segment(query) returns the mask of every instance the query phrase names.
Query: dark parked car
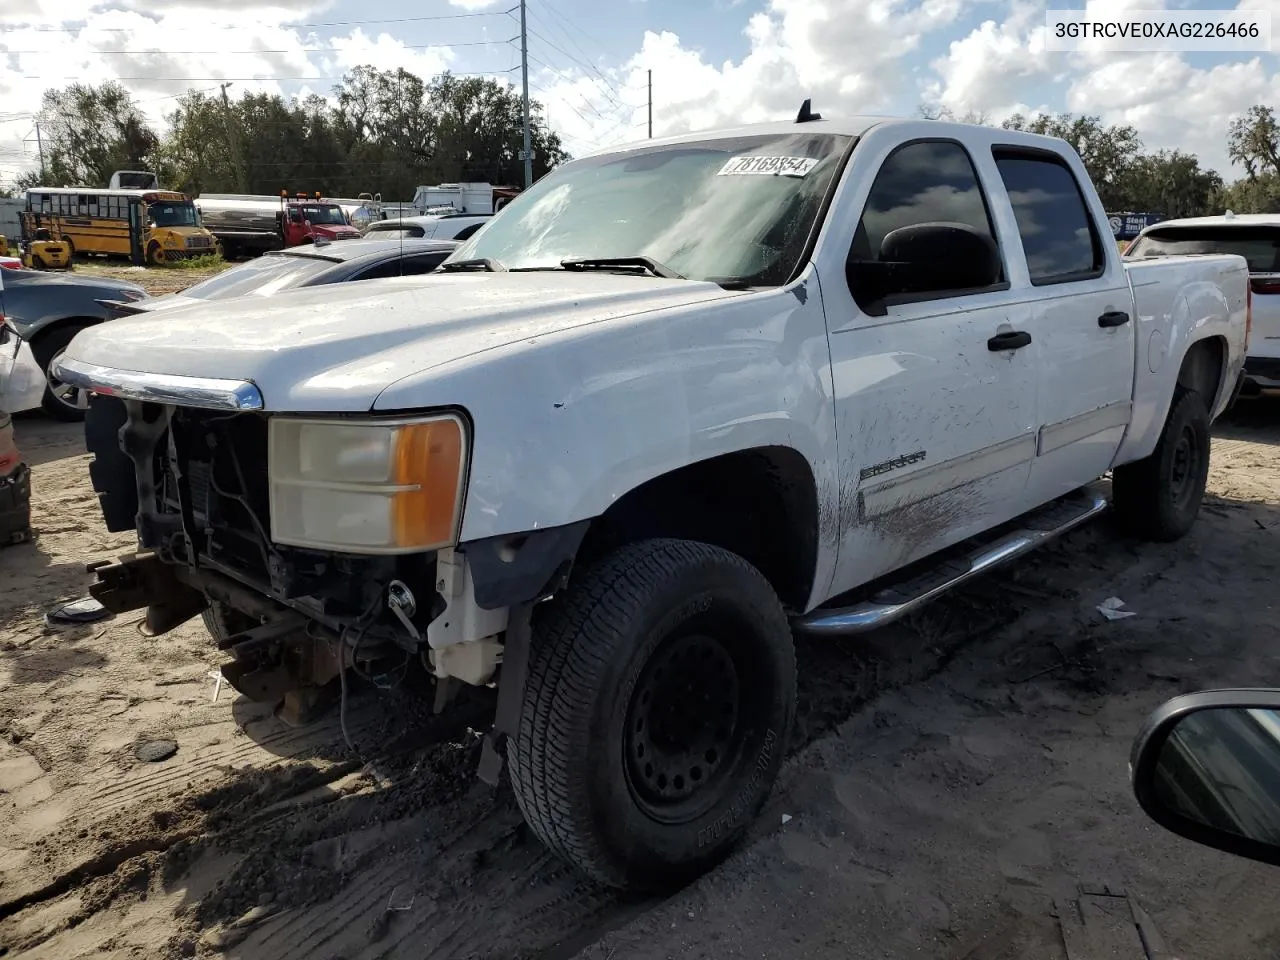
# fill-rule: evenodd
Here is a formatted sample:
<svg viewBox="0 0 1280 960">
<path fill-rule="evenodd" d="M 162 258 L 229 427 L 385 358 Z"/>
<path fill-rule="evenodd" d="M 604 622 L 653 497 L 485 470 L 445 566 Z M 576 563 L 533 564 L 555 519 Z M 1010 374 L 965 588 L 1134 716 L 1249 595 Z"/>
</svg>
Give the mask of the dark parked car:
<svg viewBox="0 0 1280 960">
<path fill-rule="evenodd" d="M 46 376 L 50 364 L 82 329 L 110 319 L 115 315 L 108 302 L 141 300 L 147 292 L 136 284 L 120 280 L 46 273 L 33 270 L 0 268 L 0 317 L 5 318 L 0 330 L 0 405 L 13 414 L 41 406 L 53 417 L 70 421 L 83 420 L 88 394 Z"/>
<path fill-rule="evenodd" d="M 269 252 L 258 258 L 240 264 L 177 293 L 117 305 L 117 316 L 160 310 L 202 301 L 273 295 L 285 290 L 319 285 L 430 273 L 451 254 L 457 245 L 455 241 L 404 239 L 350 240 L 324 245 L 312 245 Z"/>
</svg>

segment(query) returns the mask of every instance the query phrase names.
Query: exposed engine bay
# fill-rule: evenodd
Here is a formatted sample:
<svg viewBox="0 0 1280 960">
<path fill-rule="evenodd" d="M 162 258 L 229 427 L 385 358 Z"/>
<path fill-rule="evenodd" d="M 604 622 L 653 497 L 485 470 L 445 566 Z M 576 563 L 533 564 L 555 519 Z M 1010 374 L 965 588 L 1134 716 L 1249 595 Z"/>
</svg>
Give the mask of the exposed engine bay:
<svg viewBox="0 0 1280 960">
<path fill-rule="evenodd" d="M 346 692 L 346 670 L 382 688 L 400 683 L 417 660 L 435 680 L 437 711 L 447 703 L 458 681 L 474 685 L 492 684 L 501 664 L 509 603 L 490 588 L 485 608 L 477 603 L 466 555 L 452 547 L 418 553 L 367 556 L 283 545 L 271 540 L 267 415 L 223 412 L 96 396 L 86 423 L 86 439 L 95 458 L 90 470 L 109 530 L 138 530 L 139 554 L 93 566 L 98 581 L 90 591 L 112 613 L 147 608 L 144 630 L 158 636 L 201 613 L 217 644 L 232 657 L 221 672 L 235 690 L 256 701 L 282 701 L 281 719 L 303 724 Z"/>
</svg>

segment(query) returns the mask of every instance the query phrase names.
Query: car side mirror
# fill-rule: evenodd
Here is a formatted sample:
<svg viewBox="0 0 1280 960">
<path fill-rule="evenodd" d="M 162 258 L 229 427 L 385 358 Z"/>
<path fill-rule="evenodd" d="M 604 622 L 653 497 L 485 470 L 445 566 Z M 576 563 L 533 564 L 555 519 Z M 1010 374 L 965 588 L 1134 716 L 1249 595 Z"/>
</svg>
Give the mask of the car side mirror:
<svg viewBox="0 0 1280 960">
<path fill-rule="evenodd" d="M 983 288 L 1000 282 L 1002 271 L 998 249 L 990 236 L 966 224 L 942 222 L 927 222 L 901 227 L 890 232 L 883 238 L 876 260 L 849 260 L 846 269 L 849 285 L 860 307 L 877 315 L 883 315 L 883 302 L 886 298 Z"/>
<path fill-rule="evenodd" d="M 1133 788 L 1140 807 L 1161 826 L 1201 844 L 1259 862 L 1280 865 L 1280 690 L 1242 689 L 1209 691 L 1173 698 L 1150 715 L 1132 746 L 1130 768 Z"/>
</svg>

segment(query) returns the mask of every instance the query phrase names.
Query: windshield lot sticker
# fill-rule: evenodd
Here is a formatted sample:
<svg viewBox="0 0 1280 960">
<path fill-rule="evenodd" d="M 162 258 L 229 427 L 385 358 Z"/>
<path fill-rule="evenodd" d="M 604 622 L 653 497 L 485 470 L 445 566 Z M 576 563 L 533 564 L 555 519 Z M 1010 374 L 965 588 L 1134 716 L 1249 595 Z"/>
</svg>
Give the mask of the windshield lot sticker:
<svg viewBox="0 0 1280 960">
<path fill-rule="evenodd" d="M 721 176 L 742 175 L 763 175 L 797 177 L 805 177 L 818 163 L 817 158 L 796 157 L 741 156 L 732 158 L 726 162 L 717 175 Z"/>
</svg>

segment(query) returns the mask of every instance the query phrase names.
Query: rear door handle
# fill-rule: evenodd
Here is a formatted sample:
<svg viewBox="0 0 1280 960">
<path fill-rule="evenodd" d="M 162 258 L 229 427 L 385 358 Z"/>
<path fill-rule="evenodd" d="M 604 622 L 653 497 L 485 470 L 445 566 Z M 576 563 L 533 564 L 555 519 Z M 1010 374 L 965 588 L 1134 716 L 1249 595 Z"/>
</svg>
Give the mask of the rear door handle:
<svg viewBox="0 0 1280 960">
<path fill-rule="evenodd" d="M 1104 328 L 1117 327 L 1123 325 L 1129 321 L 1129 317 L 1128 313 L 1121 311 L 1108 311 L 1098 317 L 1098 326 Z"/>
<path fill-rule="evenodd" d="M 998 351 L 1019 349 L 1028 345 L 1033 341 L 1030 334 L 1024 331 L 1007 331 L 995 335 L 988 339 L 987 344 L 989 351 Z"/>
</svg>

